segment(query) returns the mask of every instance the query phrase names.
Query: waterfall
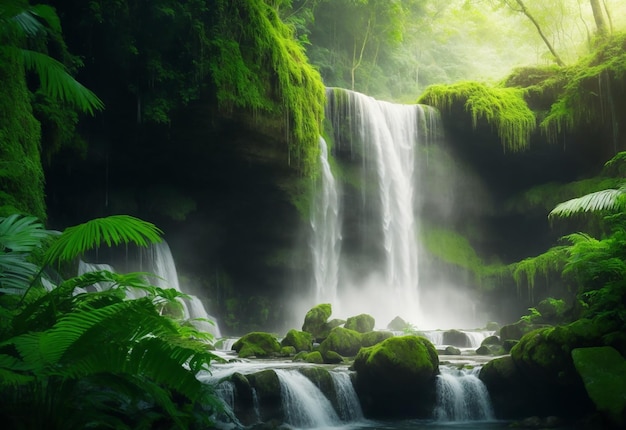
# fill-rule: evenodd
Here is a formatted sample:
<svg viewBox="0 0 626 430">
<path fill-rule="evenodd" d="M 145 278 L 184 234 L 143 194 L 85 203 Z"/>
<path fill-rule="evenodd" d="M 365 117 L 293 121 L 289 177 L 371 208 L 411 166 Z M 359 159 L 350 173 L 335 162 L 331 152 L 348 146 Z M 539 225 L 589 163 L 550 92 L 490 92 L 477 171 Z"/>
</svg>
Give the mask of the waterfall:
<svg viewBox="0 0 626 430">
<path fill-rule="evenodd" d="M 349 422 L 359 421 L 363 420 L 363 413 L 360 403 L 353 386 L 349 373 L 342 371 L 333 371 L 329 373 L 332 377 L 337 399 L 338 413 L 342 421 Z"/>
<path fill-rule="evenodd" d="M 276 369 L 275 371 L 280 381 L 282 397 L 282 403 L 285 416 L 285 422 L 292 426 L 300 428 L 310 428 L 331 427 L 339 424 L 340 420 L 331 403 L 318 388 L 305 376 L 296 370 Z"/>
<path fill-rule="evenodd" d="M 478 377 L 479 368 L 469 369 L 454 369 L 446 367 L 440 367 L 441 374 L 437 376 L 437 404 L 434 415 L 438 421 L 459 421 L 482 420 L 494 420 L 494 414 L 487 389 Z"/>
<path fill-rule="evenodd" d="M 153 245 L 149 250 L 148 262 L 151 267 L 147 270 L 157 276 L 151 280 L 157 286 L 163 288 L 172 288 L 177 291 L 182 292 L 179 282 L 176 266 L 170 249 L 166 242 L 164 241 Z M 216 338 L 220 338 L 221 334 L 216 319 L 209 315 L 201 301 L 197 297 L 188 294 L 190 299 L 180 300 L 183 310 L 185 319 L 190 319 L 193 325 L 199 330 L 210 333 Z"/>
<path fill-rule="evenodd" d="M 390 320 L 399 314 L 416 321 L 420 316 L 419 295 L 418 245 L 420 189 L 420 178 L 416 173 L 417 147 L 428 133 L 428 120 L 434 111 L 422 105 L 403 105 L 379 101 L 362 94 L 346 90 L 329 88 L 327 92 L 328 102 L 326 116 L 331 122 L 334 129 L 334 151 L 350 152 L 350 156 L 361 161 L 351 161 L 351 169 L 360 170 L 360 175 L 351 175 L 359 180 L 361 201 L 340 202 L 345 195 L 339 193 L 328 166 L 325 142 L 320 144 L 322 148 L 322 185 L 317 198 L 312 223 L 314 229 L 313 250 L 317 291 L 317 302 L 330 302 L 339 313 L 366 312 Z M 339 254 L 337 242 L 342 239 L 342 255 L 345 250 L 347 238 L 341 220 L 329 222 L 330 215 L 339 214 L 339 206 L 349 207 L 351 211 L 358 211 L 357 219 L 351 220 L 348 235 L 352 252 L 359 247 L 362 253 L 369 253 L 368 259 L 356 261 Z M 342 291 L 335 291 L 337 283 Z M 335 207 L 334 196 L 339 196 Z"/>
<path fill-rule="evenodd" d="M 328 149 L 325 139 L 319 138 L 321 171 L 320 184 L 311 218 L 311 226 L 313 231 L 311 249 L 312 247 L 313 268 L 316 297 L 318 303 L 325 301 L 333 303 L 337 302 L 336 294 L 338 277 L 339 249 L 341 240 L 338 189 L 336 182 L 332 174 L 328 158 Z"/>
</svg>

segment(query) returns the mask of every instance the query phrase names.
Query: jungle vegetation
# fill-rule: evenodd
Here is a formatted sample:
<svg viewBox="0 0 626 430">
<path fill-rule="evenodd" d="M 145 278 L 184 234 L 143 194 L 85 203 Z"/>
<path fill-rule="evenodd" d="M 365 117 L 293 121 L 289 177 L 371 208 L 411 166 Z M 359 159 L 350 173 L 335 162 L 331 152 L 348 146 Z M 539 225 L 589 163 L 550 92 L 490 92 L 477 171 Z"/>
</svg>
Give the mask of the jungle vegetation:
<svg viewBox="0 0 626 430">
<path fill-rule="evenodd" d="M 423 238 L 433 257 L 467 272 L 486 289 L 496 289 L 504 277 L 514 278 L 530 295 L 543 280 L 567 283 L 580 316 L 604 314 L 623 321 L 626 290 L 623 147 L 624 80 L 626 68 L 623 1 L 611 0 L 508 1 L 354 0 L 217 0 L 213 1 L 61 0 L 42 1 L 4 0 L 0 1 L 0 190 L 0 413 L 5 423 L 19 422 L 25 428 L 85 427 L 146 428 L 156 425 L 185 428 L 203 422 L 216 407 L 211 394 L 194 376 L 216 359 L 207 348 L 206 337 L 176 315 L 178 294 L 151 286 L 144 274 L 100 272 L 76 277 L 72 266 L 80 255 L 94 247 L 119 244 L 146 246 L 159 240 L 161 232 L 153 224 L 128 217 L 99 217 L 59 233 L 46 229 L 45 167 L 59 166 L 75 167 L 89 150 L 104 148 L 105 158 L 124 155 L 138 176 L 155 178 L 149 150 L 169 145 L 168 134 L 189 108 L 204 102 L 210 127 L 228 120 L 272 137 L 252 152 L 265 157 L 278 146 L 278 160 L 297 179 L 315 178 L 327 86 L 349 88 L 389 100 L 428 103 L 476 129 L 489 130 L 506 153 L 529 149 L 534 143 L 557 144 L 582 131 L 599 132 L 598 148 L 614 157 L 600 174 L 565 184 L 549 184 L 523 192 L 506 210 L 522 211 L 542 207 L 549 223 L 578 220 L 577 229 L 564 236 L 562 244 L 521 262 L 489 262 L 458 232 L 433 227 Z M 203 194 L 187 196 L 185 184 L 159 184 L 149 193 L 138 184 L 121 206 L 128 212 L 141 211 L 141 197 L 149 196 L 163 215 L 182 223 L 200 205 Z M 260 294 L 244 301 L 226 280 L 220 287 L 231 325 L 255 303 L 253 318 L 267 319 L 272 301 Z M 165 183 L 188 169 L 185 164 L 157 177 Z M 125 290 L 140 289 L 144 297 L 125 301 Z M 86 288 L 99 281 L 113 287 L 99 293 Z M 301 187 L 291 185 L 292 201 L 302 202 Z M 208 142 L 202 142 L 208 155 L 214 155 Z M 103 211 L 112 211 L 107 194 Z M 229 280 L 228 272 L 215 277 Z"/>
</svg>

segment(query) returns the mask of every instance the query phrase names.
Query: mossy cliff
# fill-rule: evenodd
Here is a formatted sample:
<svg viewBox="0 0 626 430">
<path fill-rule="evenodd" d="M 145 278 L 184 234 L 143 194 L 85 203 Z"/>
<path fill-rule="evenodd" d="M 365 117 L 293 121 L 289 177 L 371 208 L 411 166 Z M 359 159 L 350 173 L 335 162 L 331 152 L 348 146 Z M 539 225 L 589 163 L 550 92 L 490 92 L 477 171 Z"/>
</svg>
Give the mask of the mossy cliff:
<svg viewBox="0 0 626 430">
<path fill-rule="evenodd" d="M 26 84 L 24 67 L 22 63 L 14 52 L 3 48 L 5 40 L 0 40 L 0 76 L 0 144 L 0 159 L 2 163 L 0 170 L 0 216 L 6 216 L 13 213 L 21 213 L 33 215 L 42 220 L 46 220 L 46 212 L 44 198 L 44 177 L 40 154 L 40 124 L 33 115 L 29 94 Z M 2 32 L 0 39 L 4 39 L 8 36 Z"/>
<path fill-rule="evenodd" d="M 170 2 L 159 0 L 140 6 L 135 2 L 111 0 L 95 1 L 55 2 L 70 50 L 86 60 L 78 78 L 104 99 L 107 109 L 92 121 L 83 121 L 80 128 L 89 141 L 85 156 L 65 150 L 53 157 L 46 173 L 51 226 L 56 228 L 112 213 L 128 213 L 157 224 L 164 230 L 182 276 L 197 287 L 197 293 L 227 332 L 241 333 L 255 329 L 282 326 L 286 317 L 278 307 L 279 299 L 284 293 L 285 279 L 306 279 L 309 262 L 295 248 L 301 239 L 296 232 L 306 231 L 312 185 L 317 172 L 325 89 L 318 72 L 310 65 L 291 27 L 281 22 L 276 6 L 260 0 Z"/>
</svg>

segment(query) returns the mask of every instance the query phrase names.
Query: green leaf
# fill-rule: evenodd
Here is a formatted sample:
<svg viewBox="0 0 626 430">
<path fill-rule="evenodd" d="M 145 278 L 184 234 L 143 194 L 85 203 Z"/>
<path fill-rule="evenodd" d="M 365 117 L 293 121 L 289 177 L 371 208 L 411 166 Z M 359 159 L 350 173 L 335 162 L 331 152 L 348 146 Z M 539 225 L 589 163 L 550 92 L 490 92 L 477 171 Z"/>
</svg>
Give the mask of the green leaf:
<svg viewBox="0 0 626 430">
<path fill-rule="evenodd" d="M 618 189 L 608 189 L 588 194 L 584 196 L 566 201 L 559 204 L 549 213 L 548 218 L 559 217 L 563 218 L 570 217 L 575 214 L 586 212 L 613 211 L 620 207 L 620 201 L 619 197 L 623 195 L 626 191 L 625 186 Z"/>
<path fill-rule="evenodd" d="M 79 225 L 66 228 L 45 254 L 45 265 L 55 262 L 71 261 L 89 250 L 97 248 L 104 243 L 109 246 L 123 244 L 133 243 L 139 246 L 146 247 L 151 244 L 160 242 L 162 231 L 151 223 L 126 215 L 115 215 L 107 217 L 94 219 Z"/>
<path fill-rule="evenodd" d="M 36 72 L 39 77 L 42 91 L 51 97 L 72 104 L 82 111 L 93 115 L 95 110 L 102 110 L 105 104 L 93 93 L 73 78 L 68 72 L 64 65 L 53 58 L 39 52 L 13 47 L 5 47 L 5 49 L 12 50 L 17 50 L 19 49 L 25 68 Z"/>
</svg>

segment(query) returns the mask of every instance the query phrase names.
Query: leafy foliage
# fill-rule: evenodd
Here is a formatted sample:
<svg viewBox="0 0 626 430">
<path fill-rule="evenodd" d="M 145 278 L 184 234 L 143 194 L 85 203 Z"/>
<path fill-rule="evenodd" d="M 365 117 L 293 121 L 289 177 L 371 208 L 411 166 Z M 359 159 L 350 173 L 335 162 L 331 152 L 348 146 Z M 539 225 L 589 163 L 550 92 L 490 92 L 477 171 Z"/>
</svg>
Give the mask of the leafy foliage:
<svg viewBox="0 0 626 430">
<path fill-rule="evenodd" d="M 208 370 L 211 362 L 216 359 L 203 341 L 211 337 L 179 322 L 163 312 L 182 295 L 174 290 L 165 290 L 149 285 L 145 274 L 117 274 L 106 271 L 94 272 L 63 281 L 55 288 L 45 270 L 34 263 L 29 263 L 29 276 L 21 278 L 5 271 L 0 271 L 0 283 L 5 294 L 0 296 L 0 310 L 3 320 L 0 332 L 0 411 L 7 426 L 24 428 L 67 428 L 106 427 L 125 429 L 154 427 L 157 423 L 174 428 L 188 428 L 194 425 L 210 426 L 209 415 L 219 407 L 209 388 L 195 377 L 198 372 Z M 158 241 L 160 231 L 152 225 L 130 217 L 119 216 L 86 223 L 60 235 L 52 252 L 47 253 L 44 261 L 51 263 L 78 255 L 98 244 L 132 243 L 144 245 Z M 16 215 L 0 220 L 0 266 L 21 258 L 24 262 L 54 234 L 46 230 L 33 218 L 23 218 Z M 90 285 L 103 282 L 111 284 L 109 289 L 97 292 L 86 292 Z M 144 292 L 141 298 L 127 301 L 125 291 L 130 288 Z M 13 266 L 14 272 L 27 273 L 25 267 Z M 6 284 L 16 287 L 10 292 Z M 46 291 L 45 284 L 53 288 Z"/>
</svg>

